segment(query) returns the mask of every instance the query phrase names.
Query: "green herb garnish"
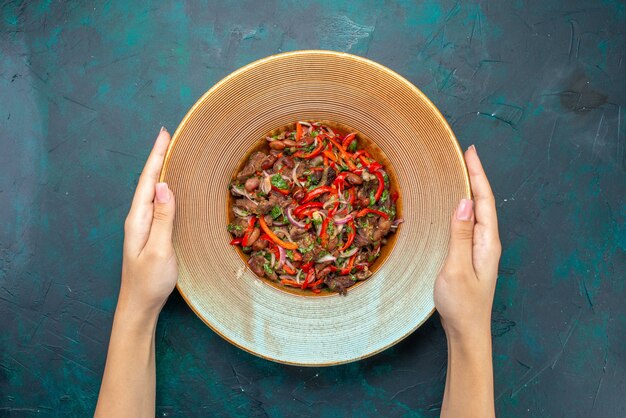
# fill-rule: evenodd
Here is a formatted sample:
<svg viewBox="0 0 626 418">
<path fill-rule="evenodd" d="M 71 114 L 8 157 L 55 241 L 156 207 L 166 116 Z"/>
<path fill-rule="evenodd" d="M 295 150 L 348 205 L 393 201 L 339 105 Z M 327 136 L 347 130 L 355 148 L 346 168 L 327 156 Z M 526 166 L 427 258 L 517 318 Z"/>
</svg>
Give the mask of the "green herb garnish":
<svg viewBox="0 0 626 418">
<path fill-rule="evenodd" d="M 275 175 L 271 177 L 271 184 L 279 189 L 285 190 L 289 188 L 289 186 L 285 180 L 284 180 L 280 174 L 275 174 Z"/>
<path fill-rule="evenodd" d="M 274 219 L 276 219 L 282 215 L 282 210 L 280 206 L 273 206 L 270 212 L 270 216 Z"/>
</svg>

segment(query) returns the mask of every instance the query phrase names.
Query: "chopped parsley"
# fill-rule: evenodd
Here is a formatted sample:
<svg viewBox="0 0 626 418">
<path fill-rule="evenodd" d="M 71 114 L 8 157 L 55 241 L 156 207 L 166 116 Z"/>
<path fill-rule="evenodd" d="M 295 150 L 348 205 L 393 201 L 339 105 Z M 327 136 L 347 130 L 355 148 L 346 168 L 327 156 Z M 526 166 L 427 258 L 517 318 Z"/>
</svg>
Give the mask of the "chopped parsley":
<svg viewBox="0 0 626 418">
<path fill-rule="evenodd" d="M 375 194 L 374 190 L 371 190 L 370 192 L 369 201 L 370 201 L 369 205 L 370 207 L 374 205 L 376 203 L 375 200 Z"/>
<path fill-rule="evenodd" d="M 268 275 L 272 275 L 274 272 L 268 263 L 264 263 L 263 268 L 266 274 L 267 273 Z"/>
<path fill-rule="evenodd" d="M 285 180 L 284 180 L 280 174 L 275 174 L 275 175 L 271 177 L 271 184 L 279 189 L 285 190 L 289 188 L 289 186 Z"/>
<path fill-rule="evenodd" d="M 380 203 L 383 203 L 387 201 L 389 197 L 389 193 L 388 190 L 384 190 L 382 194 L 380 199 Z"/>
<path fill-rule="evenodd" d="M 274 219 L 276 219 L 282 215 L 282 210 L 280 206 L 273 206 L 270 212 L 271 217 Z"/>
<path fill-rule="evenodd" d="M 308 247 L 300 247 L 299 246 L 298 251 L 303 254 L 311 251 L 315 245 L 315 243 L 311 243 Z"/>
<path fill-rule="evenodd" d="M 358 140 L 356 139 L 354 139 L 350 144 L 348 148 L 348 151 L 353 152 L 355 152 L 358 146 Z"/>
<path fill-rule="evenodd" d="M 313 137 L 315 137 L 320 133 L 316 130 L 314 130 L 310 132 L 310 136 Z"/>
<path fill-rule="evenodd" d="M 229 232 L 242 231 L 243 229 L 244 228 L 240 225 L 232 223 L 230 223 L 229 225 L 228 223 L 227 229 Z"/>
<path fill-rule="evenodd" d="M 295 259 L 294 258 L 294 255 L 293 250 L 287 250 L 286 253 L 286 257 L 290 259 L 291 260 Z"/>
</svg>

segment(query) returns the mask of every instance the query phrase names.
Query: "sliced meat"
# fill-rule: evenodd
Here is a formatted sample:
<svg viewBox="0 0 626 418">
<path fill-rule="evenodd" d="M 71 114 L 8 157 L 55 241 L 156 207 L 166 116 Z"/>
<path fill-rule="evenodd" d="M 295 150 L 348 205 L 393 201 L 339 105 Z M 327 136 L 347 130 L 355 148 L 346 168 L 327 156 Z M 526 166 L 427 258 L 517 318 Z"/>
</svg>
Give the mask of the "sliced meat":
<svg viewBox="0 0 626 418">
<path fill-rule="evenodd" d="M 257 208 L 255 212 L 258 215 L 264 215 L 268 214 L 271 210 L 273 206 L 272 202 L 270 200 L 261 198 L 262 199 L 258 199 L 259 203 Z"/>
<path fill-rule="evenodd" d="M 273 155 L 269 155 L 265 156 L 261 164 L 261 168 L 264 170 L 268 170 L 272 168 L 277 159 L 277 157 Z"/>
<path fill-rule="evenodd" d="M 248 226 L 248 220 L 245 218 L 241 218 L 237 217 L 239 218 L 235 218 L 231 224 L 235 228 L 229 228 L 229 231 L 236 237 L 241 237 L 244 235 L 245 231 Z"/>
<path fill-rule="evenodd" d="M 299 241 L 306 233 L 307 235 L 307 230 L 295 226 L 291 226 L 289 230 L 290 235 L 294 241 Z"/>
<path fill-rule="evenodd" d="M 252 256 L 249 260 L 248 263 L 255 274 L 256 274 L 260 277 L 265 277 L 265 271 L 263 267 L 263 266 L 266 262 L 266 259 L 262 256 L 258 255 L 254 255 L 256 256 Z"/>
<path fill-rule="evenodd" d="M 380 217 L 377 226 L 373 232 L 372 234 L 372 238 L 374 241 L 378 241 L 382 239 L 389 231 L 391 227 L 393 221 Z"/>
<path fill-rule="evenodd" d="M 331 252 L 336 248 L 339 240 L 338 241 L 338 237 L 334 237 L 328 241 L 327 248 L 328 251 Z"/>
<path fill-rule="evenodd" d="M 332 185 L 337 176 L 337 172 L 331 167 L 329 167 L 327 174 L 326 185 Z"/>
<path fill-rule="evenodd" d="M 235 200 L 234 206 L 237 207 L 241 208 L 247 211 L 252 213 L 256 213 L 258 205 L 255 204 L 251 201 L 247 199 L 244 198 Z"/>
<path fill-rule="evenodd" d="M 243 182 L 253 175 L 261 169 L 261 165 L 263 161 L 266 157 L 266 154 L 260 152 L 256 152 L 250 156 L 248 163 L 238 174 L 236 178 L 239 182 Z"/>
<path fill-rule="evenodd" d="M 316 263 L 315 266 L 315 270 L 316 276 L 318 279 L 322 277 L 320 275 L 322 271 L 324 271 L 329 266 L 333 263 L 331 262 L 325 262 L 321 263 Z M 327 269 L 329 270 L 325 273 L 326 276 L 329 272 L 330 274 L 331 269 Z"/>
<path fill-rule="evenodd" d="M 265 249 L 269 244 L 265 239 L 259 240 L 258 238 L 252 245 L 252 250 L 255 251 L 259 251 Z"/>
<path fill-rule="evenodd" d="M 354 283 L 350 276 L 338 276 L 336 277 L 329 277 L 325 278 L 324 283 L 332 290 L 336 291 L 342 295 L 347 295 L 347 288 L 353 285 Z"/>
</svg>

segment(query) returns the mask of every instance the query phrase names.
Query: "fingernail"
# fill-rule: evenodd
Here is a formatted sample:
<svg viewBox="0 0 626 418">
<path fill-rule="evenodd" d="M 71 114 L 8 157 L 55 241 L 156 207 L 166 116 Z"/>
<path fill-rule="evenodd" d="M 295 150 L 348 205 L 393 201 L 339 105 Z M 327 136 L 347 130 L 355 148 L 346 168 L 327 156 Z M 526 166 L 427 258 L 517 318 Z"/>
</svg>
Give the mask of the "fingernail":
<svg viewBox="0 0 626 418">
<path fill-rule="evenodd" d="M 170 195 L 168 186 L 166 183 L 162 182 L 163 183 L 157 183 L 156 186 L 156 202 L 159 203 L 165 203 L 169 202 L 170 198 Z"/>
<path fill-rule="evenodd" d="M 160 130 L 160 133 L 165 132 L 167 132 L 167 130 L 163 125 Z"/>
<path fill-rule="evenodd" d="M 472 150 L 476 151 L 475 150 L 475 144 L 474 146 L 473 144 L 469 146 L 467 150 L 469 151 Z"/>
<path fill-rule="evenodd" d="M 466 221 L 470 220 L 472 215 L 472 211 L 473 201 L 469 199 L 461 199 L 457 208 L 456 212 L 456 216 L 457 220 Z"/>
</svg>

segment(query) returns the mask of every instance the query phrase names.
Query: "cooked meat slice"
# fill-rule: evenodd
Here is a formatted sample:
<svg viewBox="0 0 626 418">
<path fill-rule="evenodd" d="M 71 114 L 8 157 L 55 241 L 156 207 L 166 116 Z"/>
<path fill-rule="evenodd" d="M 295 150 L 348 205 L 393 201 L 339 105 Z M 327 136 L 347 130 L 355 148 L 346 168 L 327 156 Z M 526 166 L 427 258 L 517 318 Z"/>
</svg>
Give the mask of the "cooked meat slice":
<svg viewBox="0 0 626 418">
<path fill-rule="evenodd" d="M 378 241 L 382 239 L 389 231 L 392 224 L 391 220 L 380 217 L 377 226 L 372 234 L 372 238 L 374 241 Z"/>
<path fill-rule="evenodd" d="M 261 240 L 257 239 L 252 245 L 252 250 L 255 251 L 259 251 L 265 249 L 269 245 L 267 241 L 264 239 Z"/>
<path fill-rule="evenodd" d="M 334 237 L 328 241 L 327 248 L 328 251 L 331 252 L 335 249 L 338 243 L 338 238 L 336 237 Z"/>
<path fill-rule="evenodd" d="M 335 277 L 325 277 L 324 283 L 332 290 L 334 290 L 343 295 L 346 295 L 347 293 L 346 289 L 354 284 L 354 282 L 350 276 L 339 276 Z"/>
<path fill-rule="evenodd" d="M 250 266 L 254 273 L 261 277 L 265 277 L 265 271 L 263 267 L 264 265 L 267 261 L 264 257 L 259 255 L 255 255 L 250 258 L 248 262 Z"/>
<path fill-rule="evenodd" d="M 267 155 L 264 159 L 261 164 L 261 168 L 264 170 L 268 170 L 272 168 L 277 159 L 277 157 L 273 155 Z"/>
<path fill-rule="evenodd" d="M 337 176 L 337 172 L 331 167 L 329 167 L 327 174 L 326 185 L 332 185 L 333 181 L 335 180 Z"/>
<path fill-rule="evenodd" d="M 265 153 L 260 152 L 256 152 L 250 156 L 248 163 L 239 173 L 236 178 L 239 182 L 243 182 L 260 170 L 262 162 L 266 157 Z"/>
<path fill-rule="evenodd" d="M 294 241 L 297 241 L 301 239 L 307 232 L 305 229 L 294 226 L 291 226 L 289 230 L 290 235 Z"/>
<path fill-rule="evenodd" d="M 249 212 L 256 213 L 258 205 L 255 204 L 251 201 L 245 198 L 241 199 L 239 199 L 235 200 L 234 206 L 241 208 Z"/>
<path fill-rule="evenodd" d="M 240 218 L 238 217 L 233 220 L 229 226 L 228 230 L 236 237 L 241 237 L 244 235 L 245 231 L 248 226 L 248 220 L 245 218 Z"/>
</svg>

